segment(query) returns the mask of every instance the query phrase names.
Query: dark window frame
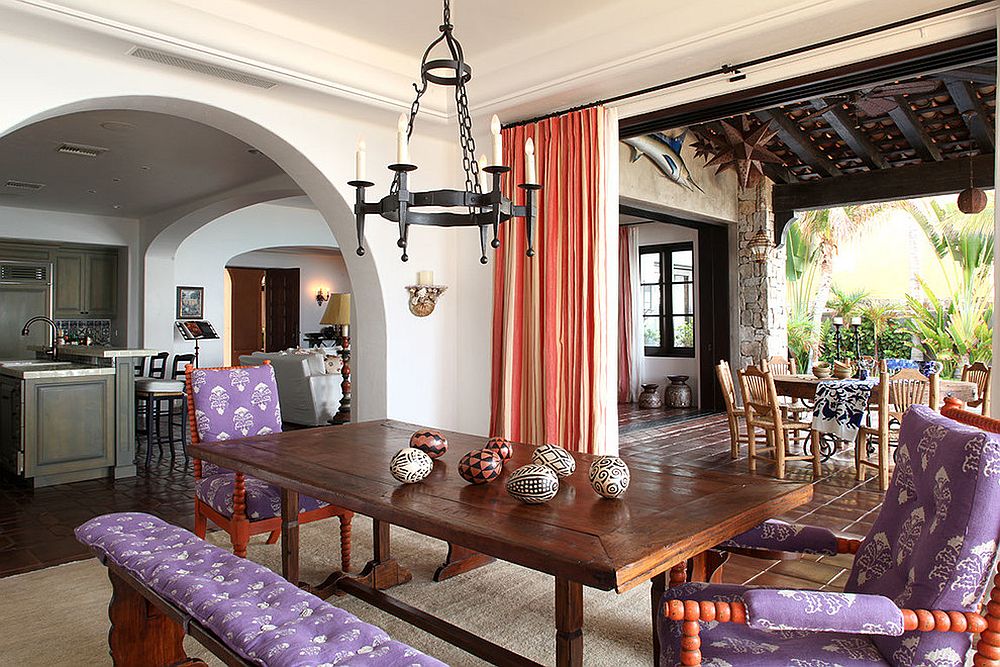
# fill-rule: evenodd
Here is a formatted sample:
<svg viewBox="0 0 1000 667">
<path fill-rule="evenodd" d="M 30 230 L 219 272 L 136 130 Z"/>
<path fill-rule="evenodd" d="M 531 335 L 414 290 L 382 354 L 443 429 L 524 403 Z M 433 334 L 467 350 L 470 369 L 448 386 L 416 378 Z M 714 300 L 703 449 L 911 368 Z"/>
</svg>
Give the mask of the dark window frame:
<svg viewBox="0 0 1000 667">
<path fill-rule="evenodd" d="M 674 332 L 673 323 L 674 317 L 691 317 L 693 341 L 697 341 L 696 290 L 695 261 L 694 242 L 681 242 L 639 246 L 639 273 L 640 293 L 636 298 L 643 299 L 643 287 L 654 285 L 660 287 L 660 312 L 658 316 L 660 323 L 660 346 L 644 345 L 644 356 L 651 357 L 695 358 L 695 347 L 679 347 L 674 345 Z M 675 281 L 671 275 L 672 255 L 681 252 L 690 252 L 692 260 L 691 277 L 690 281 Z M 643 282 L 641 273 L 642 259 L 643 255 L 660 255 L 660 281 L 655 283 Z M 685 284 L 691 285 L 691 312 L 675 312 L 673 305 L 673 286 Z M 645 321 L 647 316 L 643 315 L 641 331 L 645 332 Z"/>
</svg>

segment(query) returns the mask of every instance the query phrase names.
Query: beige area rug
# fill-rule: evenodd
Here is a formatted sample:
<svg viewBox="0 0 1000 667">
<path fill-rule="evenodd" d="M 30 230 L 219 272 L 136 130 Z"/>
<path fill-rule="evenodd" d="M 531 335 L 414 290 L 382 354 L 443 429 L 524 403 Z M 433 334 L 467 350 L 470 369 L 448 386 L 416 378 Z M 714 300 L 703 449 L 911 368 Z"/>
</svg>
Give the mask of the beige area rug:
<svg viewBox="0 0 1000 667">
<path fill-rule="evenodd" d="M 430 579 L 447 552 L 445 543 L 394 527 L 392 534 L 392 553 L 413 572 L 413 582 L 389 591 L 396 597 L 543 664 L 554 664 L 553 578 L 501 561 L 438 584 Z M 107 607 L 111 591 L 104 566 L 91 559 L 0 580 L 0 659 L 0 666 L 45 667 L 112 664 L 107 652 Z M 623 595 L 585 589 L 584 643 L 586 665 L 624 667 L 651 664 L 652 650 L 648 585 L 643 585 Z M 330 602 L 387 631 L 394 638 L 411 645 L 455 667 L 478 666 L 484 662 L 357 599 L 347 596 L 331 598 Z M 301 530 L 301 567 L 303 580 L 317 584 L 339 565 L 338 526 L 334 519 L 304 526 Z M 361 568 L 371 553 L 371 520 L 356 516 L 353 534 L 354 570 Z M 249 558 L 280 572 L 280 545 L 263 545 L 264 536 L 253 537 Z M 223 665 L 194 641 L 186 640 L 189 655 L 205 658 L 211 665 Z M 208 537 L 215 544 L 228 545 L 226 534 L 217 532 Z"/>
</svg>

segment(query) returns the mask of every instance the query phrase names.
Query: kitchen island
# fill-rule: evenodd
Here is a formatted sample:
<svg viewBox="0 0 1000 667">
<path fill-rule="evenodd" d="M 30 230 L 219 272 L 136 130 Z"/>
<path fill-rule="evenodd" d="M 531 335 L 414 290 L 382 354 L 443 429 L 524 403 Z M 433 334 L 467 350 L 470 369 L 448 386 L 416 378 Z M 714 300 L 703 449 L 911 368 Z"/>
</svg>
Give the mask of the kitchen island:
<svg viewBox="0 0 1000 667">
<path fill-rule="evenodd" d="M 44 357 L 45 347 L 30 348 L 40 356 L 36 360 L 0 361 L 0 466 L 7 477 L 13 476 L 37 487 L 101 477 L 121 478 L 135 476 L 135 393 L 134 358 L 156 354 L 153 350 L 66 345 L 57 347 L 55 359 Z"/>
</svg>

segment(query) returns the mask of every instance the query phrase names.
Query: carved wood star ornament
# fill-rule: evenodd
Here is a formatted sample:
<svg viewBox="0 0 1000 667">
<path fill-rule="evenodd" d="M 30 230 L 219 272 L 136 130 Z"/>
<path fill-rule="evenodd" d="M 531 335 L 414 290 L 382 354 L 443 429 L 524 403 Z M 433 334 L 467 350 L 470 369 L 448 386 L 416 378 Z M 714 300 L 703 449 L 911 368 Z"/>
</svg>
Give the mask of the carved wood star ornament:
<svg viewBox="0 0 1000 667">
<path fill-rule="evenodd" d="M 776 130 L 770 130 L 770 120 L 753 128 L 748 116 L 740 116 L 739 128 L 725 120 L 720 121 L 724 134 L 715 137 L 709 142 L 715 146 L 715 156 L 707 162 L 706 167 L 716 166 L 716 175 L 729 170 L 736 170 L 740 185 L 744 189 L 757 185 L 764 176 L 763 163 L 779 163 L 783 160 L 766 148 L 766 144 L 777 134 Z"/>
</svg>

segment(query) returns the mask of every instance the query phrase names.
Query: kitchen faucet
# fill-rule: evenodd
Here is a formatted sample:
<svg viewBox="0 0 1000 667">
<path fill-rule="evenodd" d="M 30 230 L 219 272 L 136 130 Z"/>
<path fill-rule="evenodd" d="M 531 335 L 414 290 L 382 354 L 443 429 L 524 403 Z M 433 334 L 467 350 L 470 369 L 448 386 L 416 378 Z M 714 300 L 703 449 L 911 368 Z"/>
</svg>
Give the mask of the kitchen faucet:
<svg viewBox="0 0 1000 667">
<path fill-rule="evenodd" d="M 51 318 L 44 316 L 35 316 L 27 321 L 24 325 L 21 332 L 21 336 L 28 336 L 31 325 L 38 321 L 46 322 L 49 326 L 51 331 L 49 349 L 45 354 L 54 359 L 56 356 L 56 325 Z"/>
</svg>

